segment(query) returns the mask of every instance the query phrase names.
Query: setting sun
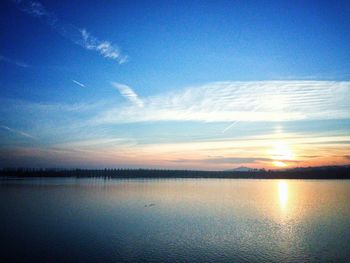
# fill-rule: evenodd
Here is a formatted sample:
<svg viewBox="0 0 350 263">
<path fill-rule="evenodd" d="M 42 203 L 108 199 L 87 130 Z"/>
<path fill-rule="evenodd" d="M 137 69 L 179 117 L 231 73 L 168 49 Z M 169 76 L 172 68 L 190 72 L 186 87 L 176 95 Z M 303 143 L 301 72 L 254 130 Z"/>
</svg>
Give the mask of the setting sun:
<svg viewBox="0 0 350 263">
<path fill-rule="evenodd" d="M 272 164 L 277 167 L 286 167 L 289 165 L 286 163 L 294 160 L 294 154 L 292 150 L 288 144 L 284 142 L 280 141 L 278 141 L 273 144 L 272 148 L 269 152 L 270 156 L 271 154 L 271 159 L 273 160 Z"/>
<path fill-rule="evenodd" d="M 279 167 L 287 167 L 287 164 L 283 162 L 279 161 L 274 161 L 273 164 L 274 166 Z"/>
</svg>

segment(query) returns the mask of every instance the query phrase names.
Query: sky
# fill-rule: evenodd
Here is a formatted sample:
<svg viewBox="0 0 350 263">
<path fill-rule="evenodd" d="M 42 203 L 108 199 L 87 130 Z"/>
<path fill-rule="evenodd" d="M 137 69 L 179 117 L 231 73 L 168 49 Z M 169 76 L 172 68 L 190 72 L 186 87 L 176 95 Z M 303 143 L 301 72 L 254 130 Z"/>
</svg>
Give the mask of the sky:
<svg viewBox="0 0 350 263">
<path fill-rule="evenodd" d="M 274 169 L 311 166 L 350 164 L 350 1 L 65 1 L 3 0 L 0 5 L 0 168 L 21 167 L 46 168 L 138 168 L 224 170 L 244 167 Z"/>
</svg>

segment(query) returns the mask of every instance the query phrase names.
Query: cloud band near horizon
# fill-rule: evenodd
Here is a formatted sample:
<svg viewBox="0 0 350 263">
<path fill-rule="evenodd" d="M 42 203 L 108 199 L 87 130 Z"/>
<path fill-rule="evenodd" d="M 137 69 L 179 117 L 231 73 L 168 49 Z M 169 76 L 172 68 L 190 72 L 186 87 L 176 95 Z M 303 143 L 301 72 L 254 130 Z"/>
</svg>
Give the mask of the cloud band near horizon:
<svg viewBox="0 0 350 263">
<path fill-rule="evenodd" d="M 210 83 L 200 86 L 190 87 L 175 91 L 162 93 L 151 96 L 140 98 L 127 86 L 129 91 L 121 94 L 133 103 L 127 105 L 113 106 L 98 115 L 92 122 L 96 124 L 111 123 L 123 123 L 165 121 L 227 122 L 237 121 L 242 122 L 263 121 L 282 122 L 289 121 L 312 120 L 345 119 L 350 118 L 350 82 L 344 81 L 306 81 L 288 81 L 218 82 Z M 142 108 L 138 107 L 142 104 Z"/>
</svg>

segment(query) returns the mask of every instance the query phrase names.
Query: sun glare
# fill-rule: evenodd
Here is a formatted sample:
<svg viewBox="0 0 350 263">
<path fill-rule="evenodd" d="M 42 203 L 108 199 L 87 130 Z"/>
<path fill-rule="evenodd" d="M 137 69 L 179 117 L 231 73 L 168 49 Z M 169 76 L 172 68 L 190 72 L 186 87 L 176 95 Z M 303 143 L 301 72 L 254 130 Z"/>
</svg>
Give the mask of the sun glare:
<svg viewBox="0 0 350 263">
<path fill-rule="evenodd" d="M 274 166 L 279 167 L 286 167 L 287 165 L 287 164 L 281 161 L 274 161 L 273 164 Z"/>
<path fill-rule="evenodd" d="M 270 149 L 270 154 L 273 161 L 272 164 L 276 167 L 287 167 L 288 165 L 286 162 L 294 160 L 294 155 L 289 145 L 284 142 L 280 141 L 274 143 L 271 150 Z"/>
</svg>

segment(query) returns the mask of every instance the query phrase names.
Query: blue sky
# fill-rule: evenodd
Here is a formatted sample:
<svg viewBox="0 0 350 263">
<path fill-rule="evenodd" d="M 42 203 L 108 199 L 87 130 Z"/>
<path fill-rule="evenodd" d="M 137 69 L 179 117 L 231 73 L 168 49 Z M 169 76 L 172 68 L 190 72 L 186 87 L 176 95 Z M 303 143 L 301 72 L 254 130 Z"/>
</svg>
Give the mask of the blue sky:
<svg viewBox="0 0 350 263">
<path fill-rule="evenodd" d="M 227 169 L 243 165 L 254 167 L 284 167 L 349 163 L 350 150 L 350 88 L 349 1 L 258 1 L 151 1 L 32 1 L 9 0 L 0 2 L 0 72 L 0 167 L 32 166 L 37 167 L 154 167 L 201 169 Z"/>
</svg>

